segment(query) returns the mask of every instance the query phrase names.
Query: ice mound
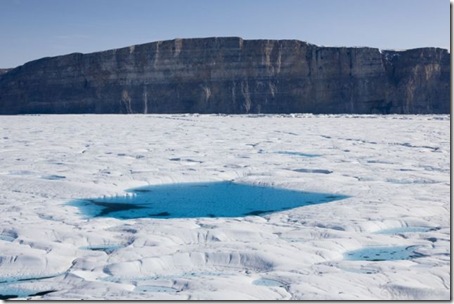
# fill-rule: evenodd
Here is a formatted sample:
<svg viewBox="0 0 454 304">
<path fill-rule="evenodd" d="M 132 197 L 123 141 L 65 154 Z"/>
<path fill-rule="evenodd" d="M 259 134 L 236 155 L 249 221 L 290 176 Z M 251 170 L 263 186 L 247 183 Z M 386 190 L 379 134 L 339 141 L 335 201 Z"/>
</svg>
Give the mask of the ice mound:
<svg viewBox="0 0 454 304">
<path fill-rule="evenodd" d="M 248 251 L 241 252 L 237 251 L 235 252 L 200 252 L 180 253 L 157 257 L 149 257 L 139 260 L 115 263 L 105 266 L 104 272 L 112 277 L 123 278 L 130 278 L 148 276 L 162 276 L 167 274 L 183 272 L 222 271 L 244 269 L 249 269 L 258 272 L 264 272 L 272 270 L 274 264 L 264 255 L 256 252 Z"/>
</svg>

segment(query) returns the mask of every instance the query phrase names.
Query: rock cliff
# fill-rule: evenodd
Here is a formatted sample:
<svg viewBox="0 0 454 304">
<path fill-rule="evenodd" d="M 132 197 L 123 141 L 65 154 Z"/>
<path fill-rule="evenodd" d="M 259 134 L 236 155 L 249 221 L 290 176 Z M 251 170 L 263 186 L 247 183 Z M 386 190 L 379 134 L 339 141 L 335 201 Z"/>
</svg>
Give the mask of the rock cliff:
<svg viewBox="0 0 454 304">
<path fill-rule="evenodd" d="M 6 68 L 8 69 L 2 68 L 0 68 L 0 75 L 4 74 L 10 71 L 11 70 L 13 69 Z"/>
<path fill-rule="evenodd" d="M 0 114 L 51 113 L 296 113 L 356 113 L 360 114 L 383 113 L 450 113 L 450 56 L 446 49 L 424 48 L 405 51 L 380 51 L 374 48 L 322 47 L 295 40 L 245 40 L 235 37 L 223 38 L 179 39 L 156 42 L 88 54 L 77 53 L 32 61 L 0 75 Z"/>
</svg>

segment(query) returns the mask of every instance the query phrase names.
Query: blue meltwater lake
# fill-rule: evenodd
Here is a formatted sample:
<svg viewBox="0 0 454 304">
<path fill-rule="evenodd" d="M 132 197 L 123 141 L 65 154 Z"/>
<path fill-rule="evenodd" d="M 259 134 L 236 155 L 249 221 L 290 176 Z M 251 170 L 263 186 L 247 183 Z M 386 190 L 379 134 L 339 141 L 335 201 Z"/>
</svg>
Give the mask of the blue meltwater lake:
<svg viewBox="0 0 454 304">
<path fill-rule="evenodd" d="M 76 200 L 69 204 L 79 207 L 82 213 L 88 217 L 108 217 L 120 219 L 151 218 L 167 219 L 172 218 L 226 217 L 240 217 L 252 215 L 262 215 L 309 205 L 325 203 L 343 199 L 349 197 L 344 195 L 324 193 L 306 192 L 270 187 L 228 182 L 211 182 L 207 183 L 186 183 L 148 186 L 126 190 L 127 194 L 122 196 L 82 199 Z"/>
</svg>

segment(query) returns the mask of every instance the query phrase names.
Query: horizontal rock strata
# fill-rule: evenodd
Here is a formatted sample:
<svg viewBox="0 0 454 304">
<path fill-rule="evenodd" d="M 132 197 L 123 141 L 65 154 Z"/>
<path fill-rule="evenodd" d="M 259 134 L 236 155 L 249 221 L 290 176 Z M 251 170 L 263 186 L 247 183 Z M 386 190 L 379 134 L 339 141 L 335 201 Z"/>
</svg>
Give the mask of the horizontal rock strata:
<svg viewBox="0 0 454 304">
<path fill-rule="evenodd" d="M 0 74 L 0 114 L 73 113 L 219 113 L 232 114 L 255 113 L 310 113 L 405 114 L 450 113 L 450 55 L 447 50 L 436 48 L 423 48 L 404 51 L 381 51 L 375 48 L 359 47 L 321 47 L 296 40 L 246 40 L 236 37 L 223 38 L 179 39 L 156 42 L 88 54 L 77 53 L 61 56 L 36 60 Z"/>
</svg>

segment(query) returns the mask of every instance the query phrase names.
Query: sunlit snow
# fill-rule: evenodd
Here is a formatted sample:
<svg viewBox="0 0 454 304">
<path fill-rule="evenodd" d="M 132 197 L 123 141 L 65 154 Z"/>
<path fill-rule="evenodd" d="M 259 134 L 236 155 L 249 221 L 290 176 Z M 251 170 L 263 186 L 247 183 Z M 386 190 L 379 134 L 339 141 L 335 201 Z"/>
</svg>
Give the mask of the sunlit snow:
<svg viewBox="0 0 454 304">
<path fill-rule="evenodd" d="M 92 300 L 283 300 L 450 300 L 450 115 L 399 116 L 319 115 L 290 115 L 62 115 L 0 116 L 0 210 L 2 214 L 0 229 L 0 295 L 1 299 Z M 234 186 L 218 193 L 182 191 L 179 200 L 164 201 L 160 208 L 139 214 L 151 205 L 135 204 L 134 199 L 147 197 L 147 191 L 182 185 L 207 185 Z M 252 197 L 253 205 L 239 211 L 229 207 L 228 196 L 244 198 L 235 185 L 246 185 L 256 190 L 277 189 L 286 193 L 314 195 L 310 200 L 291 199 L 291 204 L 273 208 L 266 205 L 280 197 L 267 192 Z M 178 205 L 188 201 L 194 206 L 203 201 L 213 201 L 213 210 L 185 217 L 193 209 Z M 234 213 L 222 215 L 221 209 Z"/>
</svg>

